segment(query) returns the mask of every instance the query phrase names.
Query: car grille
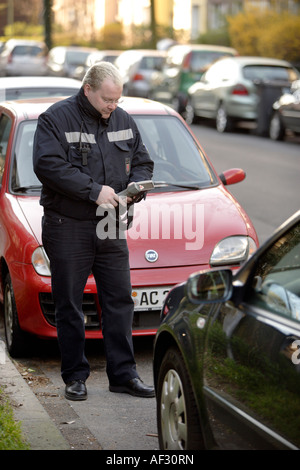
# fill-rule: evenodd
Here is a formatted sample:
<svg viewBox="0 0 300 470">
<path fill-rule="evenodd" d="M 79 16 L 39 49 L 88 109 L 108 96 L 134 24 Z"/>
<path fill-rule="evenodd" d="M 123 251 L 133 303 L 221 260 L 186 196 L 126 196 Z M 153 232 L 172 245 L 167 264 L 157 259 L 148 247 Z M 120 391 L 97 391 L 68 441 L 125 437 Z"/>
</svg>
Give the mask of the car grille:
<svg viewBox="0 0 300 470">
<path fill-rule="evenodd" d="M 100 317 L 98 312 L 96 302 L 98 297 L 94 294 L 84 294 L 82 307 L 84 315 L 85 321 L 85 326 L 86 330 L 94 330 L 100 328 Z M 40 304 L 45 318 L 52 326 L 56 326 L 55 315 L 55 311 L 53 299 L 51 293 L 40 293 Z"/>
<path fill-rule="evenodd" d="M 83 302 L 82 307 L 85 320 L 85 330 L 100 330 L 100 324 L 101 310 L 98 304 L 97 295 L 84 293 L 83 298 Z M 153 310 L 151 311 L 139 311 L 134 313 L 133 326 L 133 330 L 152 329 L 157 329 L 160 319 L 160 310 Z M 56 326 L 54 302 L 51 293 L 40 293 L 40 303 L 43 314 L 48 323 L 53 326 Z"/>
</svg>

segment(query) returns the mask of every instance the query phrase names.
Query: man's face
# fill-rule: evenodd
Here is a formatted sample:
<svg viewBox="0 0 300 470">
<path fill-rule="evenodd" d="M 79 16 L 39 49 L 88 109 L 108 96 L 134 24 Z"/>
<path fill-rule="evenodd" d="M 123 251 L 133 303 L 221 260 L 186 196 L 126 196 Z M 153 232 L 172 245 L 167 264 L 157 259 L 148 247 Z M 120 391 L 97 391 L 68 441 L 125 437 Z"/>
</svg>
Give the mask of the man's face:
<svg viewBox="0 0 300 470">
<path fill-rule="evenodd" d="M 121 97 L 122 93 L 122 87 L 116 85 L 111 79 L 107 79 L 103 81 L 100 89 L 94 91 L 88 83 L 84 87 L 84 91 L 85 95 L 93 107 L 101 114 L 104 119 L 107 119 L 116 108 Z"/>
</svg>

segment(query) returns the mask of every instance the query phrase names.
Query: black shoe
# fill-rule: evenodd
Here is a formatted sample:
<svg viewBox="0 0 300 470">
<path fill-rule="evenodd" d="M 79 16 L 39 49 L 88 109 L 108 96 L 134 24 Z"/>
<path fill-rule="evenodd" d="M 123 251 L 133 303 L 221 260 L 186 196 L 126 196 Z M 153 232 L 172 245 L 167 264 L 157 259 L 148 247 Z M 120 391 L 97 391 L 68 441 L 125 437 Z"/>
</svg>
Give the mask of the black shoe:
<svg viewBox="0 0 300 470">
<path fill-rule="evenodd" d="M 153 387 L 146 385 L 142 382 L 140 378 L 137 377 L 132 379 L 125 383 L 120 385 L 109 385 L 109 390 L 112 392 L 123 393 L 127 393 L 134 396 L 143 397 L 153 397 L 155 396 L 155 392 Z"/>
<path fill-rule="evenodd" d="M 80 380 L 75 380 L 71 382 L 66 384 L 65 391 L 65 397 L 70 400 L 78 401 L 87 399 L 87 391 L 86 386 L 84 381 Z"/>
</svg>

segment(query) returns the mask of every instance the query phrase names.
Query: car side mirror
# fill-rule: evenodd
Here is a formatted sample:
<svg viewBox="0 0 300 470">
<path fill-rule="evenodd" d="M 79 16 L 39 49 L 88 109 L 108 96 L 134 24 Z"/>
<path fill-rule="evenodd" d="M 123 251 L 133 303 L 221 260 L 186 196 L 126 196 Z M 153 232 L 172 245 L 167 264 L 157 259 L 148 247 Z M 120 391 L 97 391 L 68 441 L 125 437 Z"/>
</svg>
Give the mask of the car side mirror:
<svg viewBox="0 0 300 470">
<path fill-rule="evenodd" d="M 244 180 L 246 176 L 245 171 L 239 168 L 233 168 L 228 170 L 227 170 L 220 174 L 219 175 L 219 176 L 221 180 L 224 185 L 229 185 L 238 183 Z"/>
<path fill-rule="evenodd" d="M 229 269 L 224 269 L 222 270 L 214 270 L 199 272 L 190 276 L 187 282 L 187 296 L 190 301 L 195 304 L 206 303 L 214 303 L 223 302 L 229 300 L 232 294 L 232 271 Z"/>
</svg>

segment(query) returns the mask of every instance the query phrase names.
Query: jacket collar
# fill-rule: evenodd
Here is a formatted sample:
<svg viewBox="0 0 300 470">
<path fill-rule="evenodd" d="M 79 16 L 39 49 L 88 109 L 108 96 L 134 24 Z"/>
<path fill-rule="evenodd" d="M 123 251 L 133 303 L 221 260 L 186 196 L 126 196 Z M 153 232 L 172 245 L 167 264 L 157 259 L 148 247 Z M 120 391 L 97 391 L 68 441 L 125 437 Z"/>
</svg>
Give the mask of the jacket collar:
<svg viewBox="0 0 300 470">
<path fill-rule="evenodd" d="M 101 119 L 101 123 L 107 126 L 109 122 L 109 118 L 107 119 L 102 118 L 102 116 L 91 104 L 85 95 L 83 87 L 81 87 L 77 95 L 77 101 L 83 115 L 89 118 L 95 119 L 97 120 Z"/>
</svg>

